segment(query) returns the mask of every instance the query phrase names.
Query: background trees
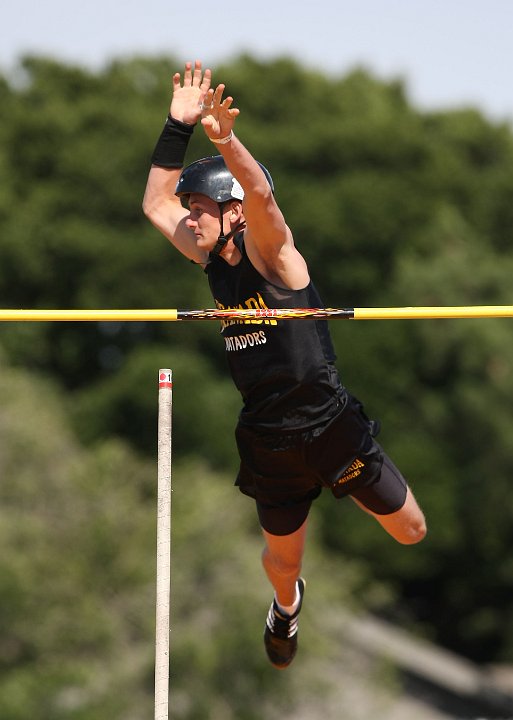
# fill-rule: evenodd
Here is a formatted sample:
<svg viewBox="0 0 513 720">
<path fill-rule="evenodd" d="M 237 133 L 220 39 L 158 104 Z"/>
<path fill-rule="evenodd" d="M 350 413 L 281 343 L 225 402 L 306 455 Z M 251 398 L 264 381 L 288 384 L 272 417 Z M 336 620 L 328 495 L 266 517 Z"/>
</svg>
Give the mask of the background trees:
<svg viewBox="0 0 513 720">
<path fill-rule="evenodd" d="M 0 592 L 6 639 L 0 641 L 1 716 L 18 720 L 17 699 L 32 689 L 35 718 L 65 718 L 130 717 L 121 697 L 127 685 L 143 681 L 131 701 L 135 718 L 151 693 L 151 655 L 146 644 L 152 631 L 153 475 L 156 412 L 155 377 L 158 367 L 171 365 L 175 374 L 174 451 L 184 498 L 174 526 L 184 554 L 176 564 L 180 626 L 176 667 L 184 689 L 182 717 L 205 717 L 185 671 L 191 657 L 211 684 L 209 699 L 239 665 L 229 704 L 238 718 L 253 717 L 237 698 L 276 682 L 260 665 L 241 671 L 240 626 L 257 653 L 261 619 L 253 606 L 255 594 L 265 611 L 267 594 L 257 586 L 259 542 L 250 505 L 231 488 L 236 459 L 232 436 L 239 400 L 228 378 L 216 324 L 110 323 L 12 324 L 1 326 L 2 562 Z M 510 126 L 493 123 L 471 108 L 430 114 L 413 108 L 401 81 L 383 82 L 362 71 L 330 79 L 283 58 L 264 63 L 245 55 L 216 70 L 241 109 L 238 133 L 274 175 L 276 194 L 327 306 L 361 306 L 511 303 L 513 140 Z M 353 506 L 323 497 L 316 510 L 317 564 L 331 571 L 316 578 L 324 595 L 347 603 L 353 598 L 476 660 L 488 662 L 513 659 L 512 567 L 508 552 L 513 536 L 511 412 L 513 329 L 508 320 L 331 323 L 344 382 L 383 423 L 382 442 L 407 476 L 428 516 L 430 534 L 419 548 L 399 548 Z M 24 59 L 15 78 L 0 77 L 0 304 L 5 307 L 93 308 L 98 307 L 207 307 L 212 303 L 202 271 L 180 258 L 143 218 L 140 208 L 151 152 L 169 101 L 171 72 L 182 64 L 172 58 L 117 61 L 96 74 L 37 57 Z M 188 160 L 213 153 L 206 139 L 196 131 Z M 223 625 L 219 606 L 242 618 L 235 631 Z M 200 621 L 216 640 L 205 646 L 192 631 Z M 245 581 L 244 591 L 230 583 L 233 566 Z M 100 674 L 117 693 L 97 691 Z M 28 626 L 26 618 L 38 614 L 42 621 Z"/>
</svg>

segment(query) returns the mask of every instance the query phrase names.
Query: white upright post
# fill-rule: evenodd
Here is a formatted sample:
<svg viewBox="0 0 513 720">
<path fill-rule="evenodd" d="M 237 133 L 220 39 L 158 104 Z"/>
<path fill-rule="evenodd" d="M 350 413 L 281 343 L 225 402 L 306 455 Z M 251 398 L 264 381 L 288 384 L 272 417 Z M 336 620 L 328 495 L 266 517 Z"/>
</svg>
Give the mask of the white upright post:
<svg viewBox="0 0 513 720">
<path fill-rule="evenodd" d="M 170 602 L 171 534 L 171 440 L 172 418 L 172 371 L 168 369 L 159 369 L 158 434 L 158 477 L 157 500 L 156 612 L 155 675 L 155 720 L 168 720 L 169 716 L 170 635 Z"/>
</svg>

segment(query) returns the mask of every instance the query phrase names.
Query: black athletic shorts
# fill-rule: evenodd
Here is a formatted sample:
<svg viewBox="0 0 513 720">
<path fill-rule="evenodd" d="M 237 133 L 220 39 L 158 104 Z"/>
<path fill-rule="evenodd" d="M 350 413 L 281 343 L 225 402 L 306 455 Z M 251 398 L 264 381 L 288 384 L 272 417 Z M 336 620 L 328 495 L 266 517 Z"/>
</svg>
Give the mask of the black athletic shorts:
<svg viewBox="0 0 513 720">
<path fill-rule="evenodd" d="M 406 481 L 375 439 L 378 429 L 378 423 L 368 420 L 361 403 L 349 394 L 343 410 L 328 422 L 312 429 L 285 433 L 264 431 L 239 423 L 236 429 L 236 438 L 241 462 L 236 484 L 243 493 L 255 499 L 261 526 L 273 535 L 287 535 L 298 529 L 307 518 L 312 501 L 319 496 L 323 488 L 330 488 L 336 499 L 351 495 L 372 512 L 385 515 L 397 511 L 405 502 L 407 487 Z"/>
</svg>

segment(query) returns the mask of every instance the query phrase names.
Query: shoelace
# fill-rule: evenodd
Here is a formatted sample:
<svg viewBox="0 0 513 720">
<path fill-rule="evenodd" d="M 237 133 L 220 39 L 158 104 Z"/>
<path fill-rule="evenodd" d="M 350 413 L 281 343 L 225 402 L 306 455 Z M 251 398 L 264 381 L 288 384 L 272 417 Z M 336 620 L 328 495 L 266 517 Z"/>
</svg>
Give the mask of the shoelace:
<svg viewBox="0 0 513 720">
<path fill-rule="evenodd" d="M 267 625 L 271 633 L 277 637 L 284 639 L 290 638 L 294 636 L 298 629 L 298 614 L 291 616 L 283 616 L 276 608 L 274 601 L 269 610 L 267 618 Z"/>
</svg>

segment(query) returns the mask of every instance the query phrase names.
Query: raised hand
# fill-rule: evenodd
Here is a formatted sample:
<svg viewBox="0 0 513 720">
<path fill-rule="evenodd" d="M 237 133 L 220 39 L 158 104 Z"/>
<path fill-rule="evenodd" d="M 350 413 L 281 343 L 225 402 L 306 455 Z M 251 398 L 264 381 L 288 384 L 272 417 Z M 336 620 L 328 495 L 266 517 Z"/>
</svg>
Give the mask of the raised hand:
<svg viewBox="0 0 513 720">
<path fill-rule="evenodd" d="M 201 122 L 208 137 L 214 141 L 228 137 L 232 131 L 236 117 L 240 114 L 240 110 L 236 108 L 232 108 L 233 98 L 229 96 L 223 99 L 223 93 L 225 89 L 225 84 L 219 84 L 214 91 L 211 87 L 207 92 L 204 98 L 202 108 L 202 118 Z"/>
<path fill-rule="evenodd" d="M 191 62 L 186 62 L 184 73 L 182 86 L 180 73 L 175 73 L 173 77 L 173 95 L 170 107 L 170 115 L 175 119 L 188 124 L 195 124 L 201 116 L 202 112 L 202 105 L 209 90 L 211 81 L 211 70 L 207 68 L 203 73 L 201 61 L 196 60 L 193 67 Z"/>
</svg>

